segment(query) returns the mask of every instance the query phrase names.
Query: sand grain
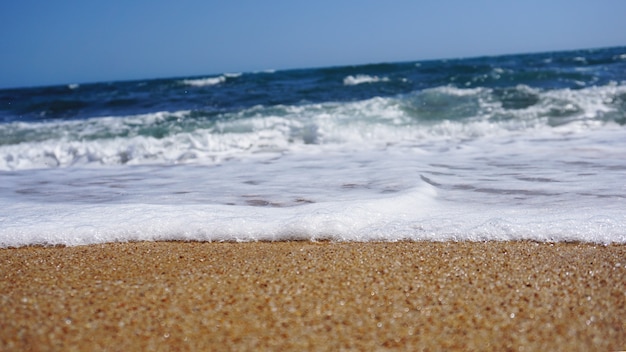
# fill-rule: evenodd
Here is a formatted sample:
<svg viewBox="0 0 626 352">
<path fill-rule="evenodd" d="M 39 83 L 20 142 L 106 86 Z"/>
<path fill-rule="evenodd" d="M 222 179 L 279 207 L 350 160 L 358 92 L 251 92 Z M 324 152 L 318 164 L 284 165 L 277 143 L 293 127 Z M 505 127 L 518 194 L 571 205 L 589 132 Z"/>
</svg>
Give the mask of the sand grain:
<svg viewBox="0 0 626 352">
<path fill-rule="evenodd" d="M 141 242 L 61 248 L 30 247 L 0 250 L 0 323 L 0 350 L 108 350 L 112 351 L 180 349 L 189 350 L 334 350 L 347 349 L 370 350 L 391 349 L 414 350 L 588 350 L 605 351 L 626 349 L 626 245 L 544 244 L 530 242 L 444 243 L 418 242 L 382 243 L 318 243 L 306 242 L 246 243 Z"/>
</svg>

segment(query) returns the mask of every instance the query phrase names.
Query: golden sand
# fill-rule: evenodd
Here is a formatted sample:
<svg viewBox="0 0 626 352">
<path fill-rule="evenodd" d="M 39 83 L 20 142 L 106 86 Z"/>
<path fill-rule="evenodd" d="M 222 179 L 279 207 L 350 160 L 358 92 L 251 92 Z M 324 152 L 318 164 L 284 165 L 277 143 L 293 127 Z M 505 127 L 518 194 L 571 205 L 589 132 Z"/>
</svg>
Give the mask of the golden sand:
<svg viewBox="0 0 626 352">
<path fill-rule="evenodd" d="M 0 249 L 0 350 L 101 350 L 120 351 L 165 350 L 476 350 L 610 351 L 626 349 L 626 245 L 542 244 L 531 242 L 442 243 L 422 242 L 376 243 L 287 242 L 231 243 L 141 242 L 72 247 Z"/>
</svg>

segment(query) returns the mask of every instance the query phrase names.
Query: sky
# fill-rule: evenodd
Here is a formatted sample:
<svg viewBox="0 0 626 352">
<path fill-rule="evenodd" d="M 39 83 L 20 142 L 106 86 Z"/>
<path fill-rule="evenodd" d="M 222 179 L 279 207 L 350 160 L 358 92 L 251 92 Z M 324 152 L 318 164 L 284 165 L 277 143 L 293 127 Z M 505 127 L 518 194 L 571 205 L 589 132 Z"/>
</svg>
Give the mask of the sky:
<svg viewBox="0 0 626 352">
<path fill-rule="evenodd" d="M 190 76 L 275 69 L 303 68 L 480 56 L 619 46 L 626 45 L 626 1 L 620 0 L 412 0 L 321 0 L 309 1 L 287 0 L 171 0 L 7 0 L 0 2 L 0 88 Z"/>
</svg>

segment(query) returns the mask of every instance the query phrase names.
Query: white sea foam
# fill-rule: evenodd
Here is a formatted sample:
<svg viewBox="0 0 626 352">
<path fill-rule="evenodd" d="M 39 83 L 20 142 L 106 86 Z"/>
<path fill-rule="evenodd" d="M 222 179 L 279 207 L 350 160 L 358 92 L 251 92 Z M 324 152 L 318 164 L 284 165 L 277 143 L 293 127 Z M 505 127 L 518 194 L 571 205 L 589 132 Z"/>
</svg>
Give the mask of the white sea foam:
<svg viewBox="0 0 626 352">
<path fill-rule="evenodd" d="M 495 138 L 458 144 L 453 149 L 430 151 L 407 145 L 388 146 L 366 150 L 303 150 L 298 153 L 258 156 L 247 161 L 225 160 L 218 165 L 181 165 L 166 168 L 158 166 L 143 167 L 73 168 L 71 174 L 59 169 L 3 175 L 5 182 L 0 188 L 0 223 L 0 247 L 19 246 L 27 244 L 53 244 L 76 245 L 117 241 L 152 240 L 247 241 L 266 240 L 313 240 L 328 239 L 341 241 L 402 240 L 501 240 L 584 241 L 600 243 L 626 243 L 626 216 L 623 211 L 626 192 L 623 188 L 621 153 L 626 144 L 625 131 L 616 128 L 603 131 L 556 134 L 545 131 L 538 135 L 515 138 Z"/>
<path fill-rule="evenodd" d="M 115 241 L 150 240 L 250 241 L 258 240 L 327 239 L 342 241 L 401 240 L 502 240 L 583 241 L 599 243 L 626 243 L 626 199 L 624 153 L 626 149 L 626 129 L 618 123 L 623 117 L 619 98 L 626 94 L 626 87 L 615 84 L 606 86 L 544 91 L 519 85 L 510 93 L 532 101 L 509 109 L 493 90 L 440 87 L 392 98 L 375 98 L 356 102 L 264 107 L 260 106 L 203 121 L 195 116 L 187 129 L 188 111 L 38 123 L 0 124 L 4 144 L 0 149 L 0 247 L 40 244 L 77 245 Z M 158 137 L 140 132 L 149 126 L 165 126 L 169 133 Z M 22 135 L 31 136 L 18 143 L 6 142 Z M 439 105 L 446 114 L 439 116 Z"/>
<path fill-rule="evenodd" d="M 73 168 L 71 175 L 61 171 L 7 176 L 0 200 L 3 211 L 0 215 L 0 247 L 19 246 L 27 244 L 53 244 L 76 245 L 117 241 L 150 240 L 248 241 L 265 240 L 326 239 L 343 241 L 400 240 L 497 240 L 584 241 L 603 243 L 626 243 L 626 217 L 623 212 L 624 190 L 614 189 L 622 182 L 618 175 L 610 176 L 611 162 L 605 165 L 602 172 L 579 177 L 588 168 L 578 164 L 599 157 L 618 158 L 620 151 L 612 149 L 595 150 L 567 149 L 581 144 L 579 140 L 563 144 L 560 148 L 534 147 L 531 140 L 503 149 L 511 141 L 502 140 L 487 160 L 480 144 L 469 144 L 456 151 L 430 153 L 408 148 L 389 148 L 377 152 L 325 153 L 323 158 L 313 151 L 291 156 L 264 157 L 246 162 L 227 161 L 215 166 L 179 166 L 172 168 L 107 169 Z M 557 161 L 537 157 L 549 150 L 571 165 L 571 170 L 555 169 Z M 514 160 L 519 166 L 508 167 L 511 153 L 518 153 L 526 147 L 528 156 Z M 584 187 L 598 182 L 604 187 Z M 429 184 L 420 181 L 420 173 Z"/>
<path fill-rule="evenodd" d="M 388 82 L 390 78 L 386 77 L 382 77 L 374 76 L 360 74 L 355 76 L 351 75 L 348 76 L 344 78 L 343 83 L 345 85 L 349 86 L 362 84 L 367 83 Z"/>
<path fill-rule="evenodd" d="M 212 77 L 197 79 L 187 79 L 182 81 L 182 83 L 188 85 L 196 87 L 201 87 L 217 85 L 217 84 L 224 83 L 226 80 L 227 76 L 223 75 L 224 76 Z"/>
<path fill-rule="evenodd" d="M 397 226 L 396 222 L 406 220 L 428 210 L 434 194 L 432 189 L 427 185 L 422 188 L 408 191 L 393 197 L 364 200 L 357 202 L 330 202 L 322 204 L 311 204 L 289 208 L 206 205 L 152 205 L 148 204 L 84 205 L 79 208 L 70 205 L 57 207 L 53 213 L 36 205 L 9 205 L 9 210 L 18 216 L 3 220 L 3 226 L 0 230 L 0 247 L 17 246 L 25 244 L 50 244 L 80 245 L 116 241 L 143 240 L 185 240 L 232 241 L 316 239 L 354 240 L 401 239 L 406 236 L 403 229 L 394 230 Z M 41 213 L 35 222 L 32 218 L 33 212 Z"/>
<path fill-rule="evenodd" d="M 440 87 L 398 98 L 374 98 L 358 102 L 313 104 L 300 106 L 257 107 L 227 115 L 217 121 L 196 122 L 194 129 L 181 128 L 177 124 L 185 121 L 190 111 L 164 112 L 124 117 L 108 117 L 80 120 L 33 123 L 18 122 L 0 125 L 0 133 L 10 139 L 22 136 L 39 136 L 22 142 L 0 145 L 0 170 L 15 170 L 90 164 L 107 165 L 171 164 L 193 162 L 214 163 L 227 158 L 243 158 L 259 153 L 283 153 L 322 145 L 348 149 L 391 144 L 407 143 L 425 146 L 486 137 L 534 133 L 560 126 L 564 129 L 602 129 L 614 119 L 619 119 L 621 113 L 614 103 L 615 99 L 626 92 L 626 87 L 617 84 L 576 90 L 564 89 L 544 92 L 524 86 L 515 89 L 522 94 L 538 97 L 535 104 L 513 110 L 504 108 L 488 88 L 462 89 L 451 87 Z M 153 125 L 168 129 L 168 134 L 157 137 L 140 133 L 143 129 Z M 443 104 L 444 110 L 431 108 Z"/>
</svg>

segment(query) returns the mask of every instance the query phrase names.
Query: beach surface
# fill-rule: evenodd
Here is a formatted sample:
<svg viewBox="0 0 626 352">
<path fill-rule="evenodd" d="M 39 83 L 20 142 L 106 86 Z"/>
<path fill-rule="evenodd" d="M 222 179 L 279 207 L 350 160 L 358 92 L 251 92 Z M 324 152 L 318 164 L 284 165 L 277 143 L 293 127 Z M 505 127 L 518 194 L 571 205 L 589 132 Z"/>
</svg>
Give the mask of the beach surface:
<svg viewBox="0 0 626 352">
<path fill-rule="evenodd" d="M 626 350 L 626 246 L 579 243 L 494 242 L 445 242 L 345 243 L 303 242 L 210 243 L 196 242 L 133 242 L 71 247 L 29 247 L 0 249 L 0 351 L 77 350 L 137 351 L 142 350 L 530 350 L 607 351 Z"/>
</svg>

